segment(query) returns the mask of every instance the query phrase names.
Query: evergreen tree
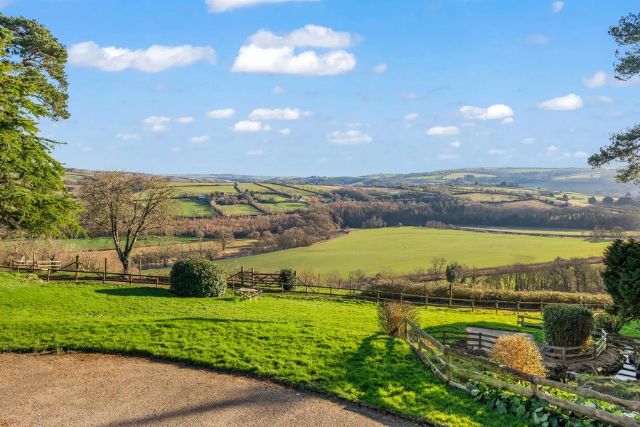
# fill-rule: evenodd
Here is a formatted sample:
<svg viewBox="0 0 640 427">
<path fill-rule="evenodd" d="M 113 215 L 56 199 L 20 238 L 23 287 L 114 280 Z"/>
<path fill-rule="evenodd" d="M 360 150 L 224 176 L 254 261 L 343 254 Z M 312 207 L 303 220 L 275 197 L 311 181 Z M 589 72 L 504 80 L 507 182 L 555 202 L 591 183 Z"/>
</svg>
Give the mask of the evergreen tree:
<svg viewBox="0 0 640 427">
<path fill-rule="evenodd" d="M 612 312 L 622 319 L 627 320 L 640 319 L 640 242 L 630 239 L 626 241 L 617 240 L 606 249 L 604 258 L 605 270 L 603 273 L 603 278 L 604 284 L 613 301 Z"/>
</svg>

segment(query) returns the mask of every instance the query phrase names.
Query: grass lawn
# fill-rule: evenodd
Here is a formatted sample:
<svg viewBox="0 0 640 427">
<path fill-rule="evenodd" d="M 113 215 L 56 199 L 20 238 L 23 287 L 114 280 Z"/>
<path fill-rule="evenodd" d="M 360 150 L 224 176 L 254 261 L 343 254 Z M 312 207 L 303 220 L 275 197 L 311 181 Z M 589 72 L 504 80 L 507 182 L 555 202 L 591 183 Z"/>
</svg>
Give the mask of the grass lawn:
<svg viewBox="0 0 640 427">
<path fill-rule="evenodd" d="M 428 268 L 433 257 L 441 257 L 473 267 L 488 267 L 522 263 L 531 263 L 551 261 L 556 258 L 587 257 L 601 255 L 609 242 L 592 242 L 586 239 L 480 233 L 471 231 L 445 230 L 411 227 L 398 227 L 366 230 L 352 230 L 348 235 L 310 246 L 224 261 L 228 265 L 236 268 L 241 265 L 261 271 L 271 271 L 283 268 L 293 268 L 299 271 L 311 271 L 322 274 L 337 273 L 346 278 L 352 271 L 361 270 L 368 274 L 384 273 L 405 274 Z"/>
<path fill-rule="evenodd" d="M 118 287 L 89 284 L 48 284 L 24 280 L 0 272 L 0 351 L 67 351 L 110 352 L 145 355 L 270 378 L 446 425 L 459 426 L 497 426 L 522 425 L 521 421 L 509 416 L 501 416 L 476 403 L 466 394 L 447 388 L 419 360 L 404 342 L 381 335 L 377 327 L 375 305 L 367 302 L 311 300 L 265 296 L 254 302 L 240 301 L 230 297 L 221 299 L 181 299 L 162 289 Z M 467 324 L 516 329 L 514 314 L 474 313 L 430 309 L 420 311 L 420 323 L 427 328 L 461 328 Z"/>
</svg>

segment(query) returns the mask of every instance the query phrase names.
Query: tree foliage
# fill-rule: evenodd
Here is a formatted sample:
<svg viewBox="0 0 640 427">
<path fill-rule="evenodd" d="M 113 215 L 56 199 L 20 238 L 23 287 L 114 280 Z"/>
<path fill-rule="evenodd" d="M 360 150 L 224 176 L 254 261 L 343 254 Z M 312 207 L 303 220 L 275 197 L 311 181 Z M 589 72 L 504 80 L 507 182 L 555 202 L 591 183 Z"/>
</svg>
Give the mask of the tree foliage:
<svg viewBox="0 0 640 427">
<path fill-rule="evenodd" d="M 621 182 L 633 182 L 640 183 L 640 124 L 639 124 L 611 136 L 609 145 L 600 149 L 600 152 L 591 156 L 588 161 L 593 167 L 600 167 L 615 162 L 622 162 L 625 166 L 618 170 L 617 180 Z M 629 15 L 620 19 L 618 25 L 610 28 L 609 33 L 614 39 L 620 48 L 616 50 L 617 63 L 615 69 L 617 79 L 626 81 L 640 74 L 640 13 Z"/>
<path fill-rule="evenodd" d="M 38 123 L 44 119 L 55 121 L 68 118 L 67 103 L 67 83 L 65 69 L 67 55 L 65 47 L 44 27 L 32 19 L 10 17 L 0 14 L 0 107 L 0 228 L 27 232 L 33 235 L 60 235 L 76 226 L 75 217 L 77 206 L 70 198 L 64 186 L 64 167 L 51 156 L 51 151 L 56 142 L 39 136 Z"/>
<path fill-rule="evenodd" d="M 604 259 L 605 270 L 603 273 L 603 278 L 604 284 L 613 301 L 612 313 L 624 320 L 640 319 L 640 242 L 631 239 L 626 241 L 617 240 L 606 249 Z"/>
<path fill-rule="evenodd" d="M 112 239 L 117 253 L 125 272 L 129 270 L 129 259 L 139 237 L 155 233 L 160 234 L 165 234 L 170 231 L 173 204 L 172 199 L 173 191 L 163 179 L 153 176 L 137 175 L 118 172 L 105 172 L 96 174 L 86 178 L 80 191 L 80 196 L 85 209 L 82 217 L 88 230 L 96 235 L 109 235 Z"/>
</svg>

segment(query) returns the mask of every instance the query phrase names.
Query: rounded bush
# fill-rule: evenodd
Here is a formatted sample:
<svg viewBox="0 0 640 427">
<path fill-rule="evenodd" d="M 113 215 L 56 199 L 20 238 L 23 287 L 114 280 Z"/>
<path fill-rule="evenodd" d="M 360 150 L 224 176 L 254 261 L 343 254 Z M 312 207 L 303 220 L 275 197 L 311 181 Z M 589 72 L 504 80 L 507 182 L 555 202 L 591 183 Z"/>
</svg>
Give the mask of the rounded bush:
<svg viewBox="0 0 640 427">
<path fill-rule="evenodd" d="M 509 335 L 504 335 L 498 338 L 492 350 L 491 359 L 495 362 L 508 367 L 525 373 L 544 377 L 546 374 L 545 369 L 542 363 L 542 357 L 535 343 L 525 336 L 520 334 L 513 334 Z"/>
<path fill-rule="evenodd" d="M 547 343 L 552 346 L 567 347 L 574 347 L 586 345 L 590 338 L 593 331 L 593 313 L 590 309 L 580 306 L 574 306 L 563 304 L 552 304 L 544 307 L 544 333 Z"/>
<path fill-rule="evenodd" d="M 176 262 L 171 270 L 170 277 L 171 289 L 176 295 L 184 297 L 219 297 L 224 295 L 227 287 L 226 277 L 222 268 L 209 260 L 195 258 Z"/>
<path fill-rule="evenodd" d="M 281 285 L 285 291 L 292 291 L 295 286 L 295 278 L 296 274 L 294 270 L 290 269 L 283 269 L 279 271 L 278 281 Z"/>
</svg>

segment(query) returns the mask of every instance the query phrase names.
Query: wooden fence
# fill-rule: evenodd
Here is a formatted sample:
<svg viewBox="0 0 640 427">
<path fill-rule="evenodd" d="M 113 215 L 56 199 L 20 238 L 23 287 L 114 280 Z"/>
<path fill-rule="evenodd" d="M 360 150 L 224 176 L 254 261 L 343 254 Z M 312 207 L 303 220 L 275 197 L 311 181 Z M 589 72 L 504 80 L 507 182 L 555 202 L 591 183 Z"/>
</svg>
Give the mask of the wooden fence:
<svg viewBox="0 0 640 427">
<path fill-rule="evenodd" d="M 540 318 L 523 315 L 518 315 L 518 317 L 517 324 L 522 327 L 526 327 L 538 329 L 542 329 L 543 327 L 542 319 Z"/>
<path fill-rule="evenodd" d="M 442 343 L 406 318 L 405 323 L 405 339 L 420 358 L 440 380 L 452 387 L 471 393 L 472 388 L 466 384 L 470 380 L 477 381 L 498 389 L 505 390 L 529 398 L 534 397 L 546 401 L 550 404 L 577 414 L 613 425 L 627 427 L 636 427 L 640 426 L 633 418 L 608 412 L 602 409 L 572 402 L 556 396 L 560 393 L 569 393 L 579 398 L 597 400 L 613 404 L 632 411 L 640 412 L 640 402 L 616 397 L 585 388 L 571 385 L 527 374 L 495 363 L 481 357 L 471 356 Z"/>
</svg>

